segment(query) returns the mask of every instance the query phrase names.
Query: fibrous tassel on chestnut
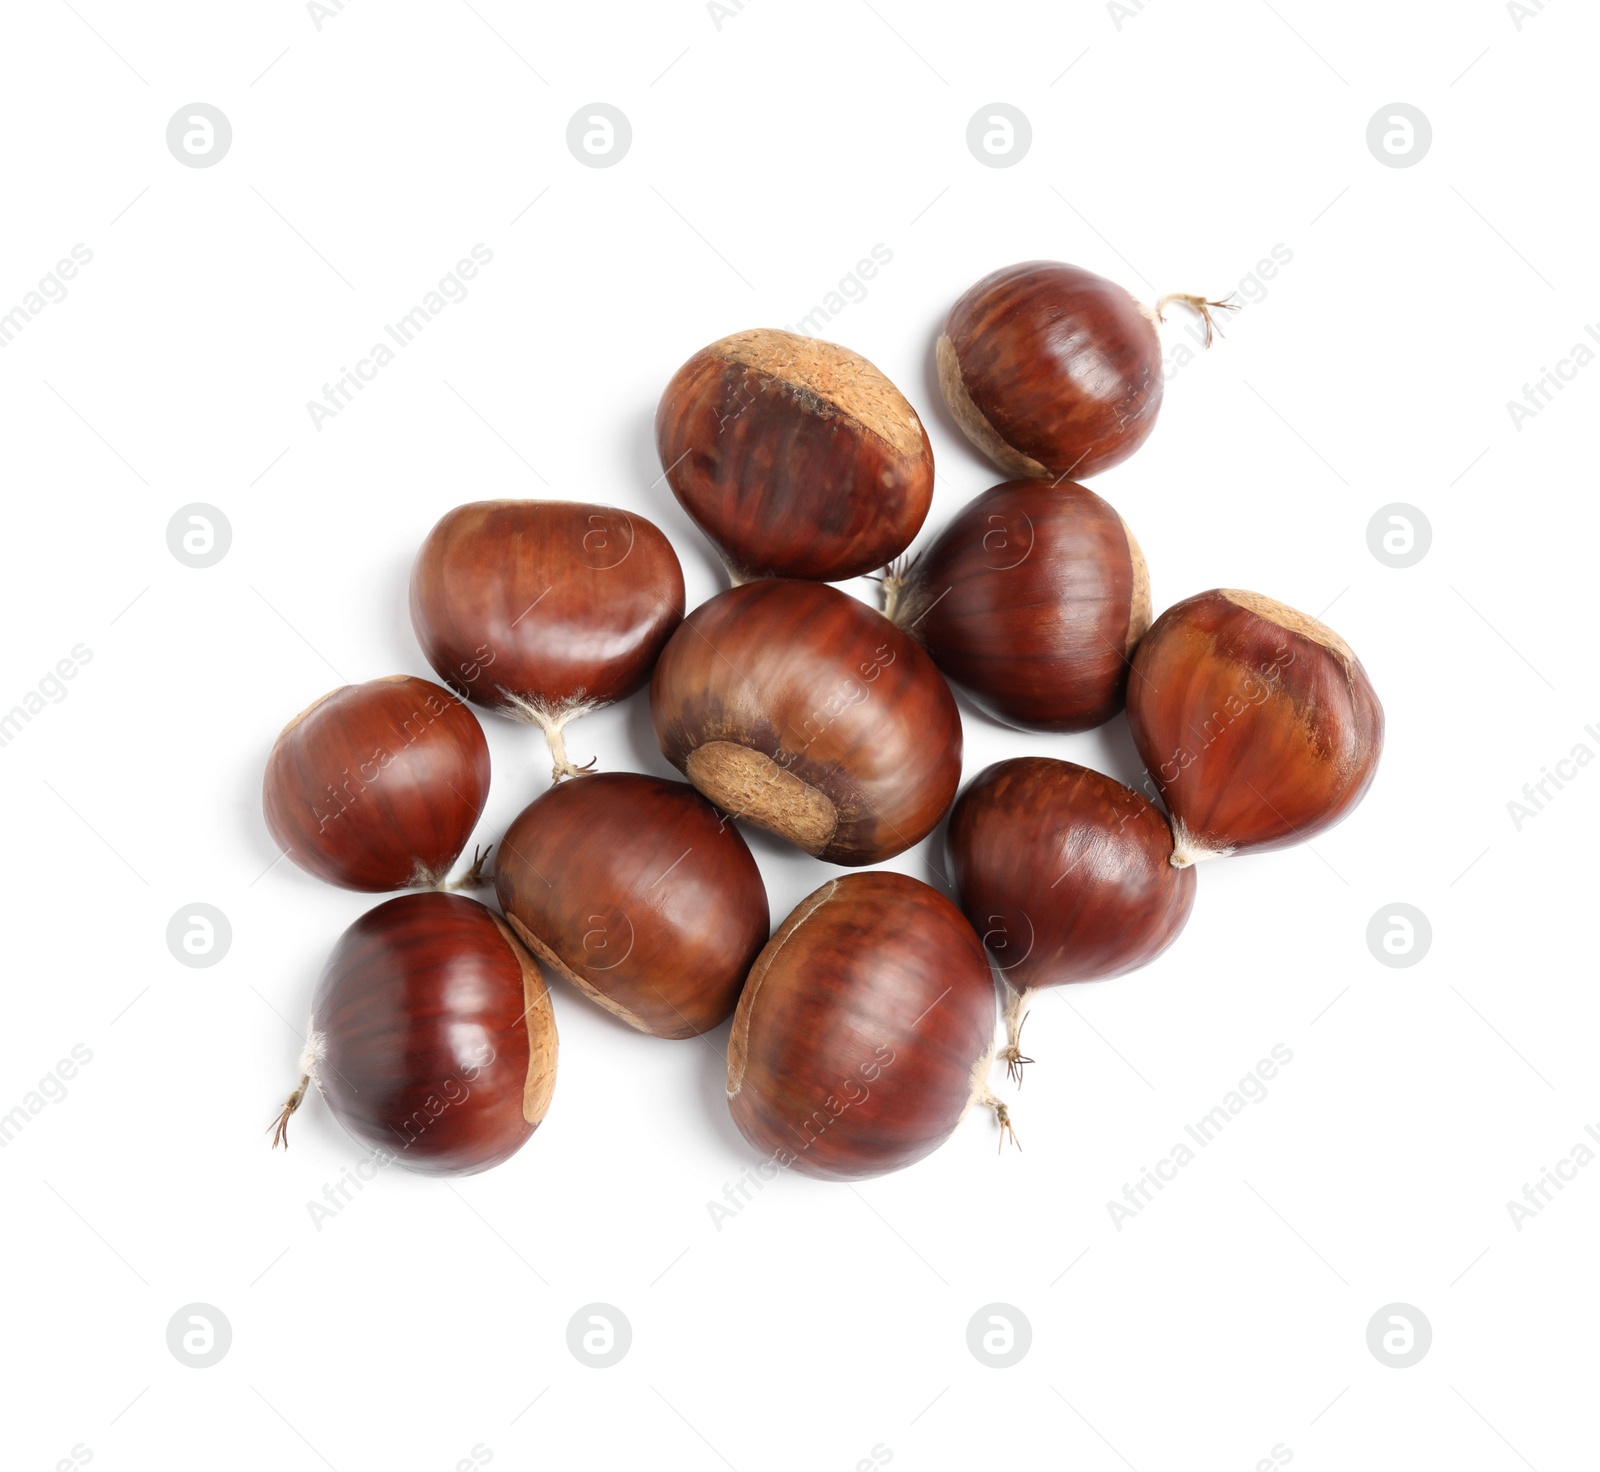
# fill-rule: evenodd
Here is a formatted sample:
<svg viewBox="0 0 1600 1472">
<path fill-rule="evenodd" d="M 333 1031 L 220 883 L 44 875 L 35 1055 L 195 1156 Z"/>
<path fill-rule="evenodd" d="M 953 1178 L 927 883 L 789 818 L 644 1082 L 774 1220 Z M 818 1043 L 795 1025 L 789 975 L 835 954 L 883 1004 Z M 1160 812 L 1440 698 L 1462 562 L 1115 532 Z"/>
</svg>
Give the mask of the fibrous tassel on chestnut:
<svg viewBox="0 0 1600 1472">
<path fill-rule="evenodd" d="M 873 364 L 845 347 L 783 331 L 762 329 L 737 333 L 698 352 L 673 375 L 655 416 L 657 444 L 667 481 L 690 516 L 718 548 L 736 583 L 766 576 L 838 581 L 880 568 L 912 542 L 927 513 L 933 489 L 933 457 L 926 434 L 911 404 Z"/>
<path fill-rule="evenodd" d="M 1106 775 L 1072 763 L 1042 756 L 1001 761 L 985 769 L 962 793 L 951 814 L 947 842 L 959 901 L 1007 985 L 1007 1044 L 1000 1056 L 1015 1077 L 1021 1072 L 1020 1030 L 1027 1008 L 1040 988 L 1120 976 L 1152 961 L 1176 939 L 1190 916 L 1196 888 L 1194 870 L 1172 866 L 1173 837 L 1166 818 L 1143 796 Z"/>
<path fill-rule="evenodd" d="M 1211 341 L 1213 311 L 1230 305 L 1179 292 L 1147 306 L 1122 287 L 1085 269 L 1058 262 L 1030 261 L 993 272 L 970 288 L 952 307 L 937 345 L 938 378 L 946 405 L 968 438 L 1008 474 L 1031 479 L 1089 478 L 1129 457 L 1153 431 L 1163 395 L 1162 356 L 1157 326 L 1167 305 L 1177 302 L 1201 315 Z"/>
<path fill-rule="evenodd" d="M 974 931 L 951 902 L 929 886 L 902 874 L 875 870 L 834 879 L 800 903 L 762 952 L 741 996 L 728 1046 L 727 1088 L 731 1115 L 747 1142 L 778 1165 L 829 1179 L 858 1179 L 902 1168 L 938 1148 L 973 1104 L 990 1107 L 1007 1131 L 1010 1117 L 987 1083 L 994 1047 L 995 993 L 986 954 Z"/>
<path fill-rule="evenodd" d="M 961 724 L 954 698 L 936 667 L 915 641 L 861 601 L 821 583 L 766 579 L 729 590 L 694 609 L 664 650 L 651 683 L 651 714 L 662 752 L 717 807 L 779 834 L 819 859 L 860 866 L 898 854 L 927 835 L 946 811 L 960 781 Z"/>
<path fill-rule="evenodd" d="M 1304 841 L 1344 818 L 1362 798 L 1375 775 L 1383 743 L 1384 713 L 1366 672 L 1347 643 L 1327 625 L 1261 594 L 1218 588 L 1181 601 L 1158 617 L 1135 654 L 1129 688 L 1128 715 L 1136 746 L 1170 813 L 1176 841 L 1172 862 L 1178 866 L 1229 853 L 1283 847 Z"/>
<path fill-rule="evenodd" d="M 677 556 L 658 528 L 641 516 L 605 506 L 559 501 L 501 500 L 460 505 L 440 519 L 421 546 L 411 574 L 410 611 L 418 642 L 445 684 L 480 705 L 542 728 L 550 746 L 556 780 L 582 770 L 567 757 L 563 728 L 574 718 L 630 695 L 647 681 L 656 657 L 685 612 L 685 589 Z"/>
<path fill-rule="evenodd" d="M 1150 580 L 1143 555 L 1127 524 L 1107 502 L 1081 485 L 1012 480 L 976 497 L 906 569 L 893 569 L 885 576 L 886 614 L 919 641 L 942 671 L 992 714 L 1014 726 L 1051 731 L 1078 731 L 1102 724 L 1122 709 L 1131 652 L 1151 622 Z"/>
<path fill-rule="evenodd" d="M 467 842 L 484 808 L 490 781 L 490 754 L 478 721 L 456 696 L 427 680 L 401 675 L 338 688 L 306 709 L 280 733 L 269 756 L 263 782 L 263 809 L 272 837 L 296 864 L 328 882 L 368 892 L 441 884 Z"/>
<path fill-rule="evenodd" d="M 471 1174 L 502 1162 L 523 1145 L 546 1115 L 554 1088 L 558 1041 L 548 994 L 537 966 L 498 916 L 472 899 L 437 892 L 401 896 L 360 916 L 341 936 L 316 987 L 301 1067 L 302 1077 L 277 1119 L 274 1144 L 287 1142 L 287 1123 L 313 1084 L 346 1131 L 370 1148 L 385 1150 L 406 1167 L 428 1174 Z"/>
<path fill-rule="evenodd" d="M 769 908 L 761 875 L 739 831 L 689 785 L 640 774 L 601 774 L 555 787 L 534 801 L 513 823 L 500 843 L 495 882 L 505 918 L 530 950 L 592 1000 L 640 1031 L 667 1038 L 687 1038 L 706 1032 L 731 1016 L 749 968 L 769 936 Z"/>
</svg>

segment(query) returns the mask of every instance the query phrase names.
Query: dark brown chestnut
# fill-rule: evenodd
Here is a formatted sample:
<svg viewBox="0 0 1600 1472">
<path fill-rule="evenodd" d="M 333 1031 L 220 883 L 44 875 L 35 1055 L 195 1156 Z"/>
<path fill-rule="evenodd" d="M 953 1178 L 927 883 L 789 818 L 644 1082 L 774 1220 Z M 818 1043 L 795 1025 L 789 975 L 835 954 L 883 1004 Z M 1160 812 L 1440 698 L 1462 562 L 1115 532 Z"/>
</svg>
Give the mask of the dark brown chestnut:
<svg viewBox="0 0 1600 1472">
<path fill-rule="evenodd" d="M 413 566 L 410 589 L 411 618 L 423 652 L 446 685 L 477 704 L 540 726 L 550 743 L 557 779 L 580 770 L 567 760 L 562 729 L 569 720 L 625 697 L 644 685 L 660 650 L 682 617 L 686 599 L 679 560 L 660 530 L 642 516 L 607 507 L 563 501 L 501 500 L 465 504 L 447 513 L 429 533 Z"/>
<path fill-rule="evenodd" d="M 948 847 L 960 906 L 981 937 L 1010 991 L 1006 1014 L 1008 1041 L 1000 1056 L 1016 1076 L 1023 1062 L 1018 1046 L 1022 1019 L 1033 994 L 1038 988 L 1116 977 L 1146 964 L 1171 945 L 1187 921 L 1195 898 L 1195 871 L 1172 866 L 1173 838 L 1166 818 L 1143 796 L 1106 775 L 1072 763 L 1045 757 L 1025 757 L 998 762 L 980 773 L 955 802 L 948 830 Z"/>
<path fill-rule="evenodd" d="M 903 851 L 932 831 L 954 797 L 960 776 L 961 726 L 954 698 L 927 654 L 908 636 L 867 605 L 825 584 L 769 579 L 725 591 L 694 610 L 660 656 L 651 687 L 651 715 L 663 754 L 722 810 L 771 830 L 819 858 L 851 866 L 876 862 Z"/>
<path fill-rule="evenodd" d="M 886 575 L 886 615 L 918 639 L 947 677 L 966 688 L 985 710 L 1013 725 L 1035 730 L 1078 731 L 1102 724 L 1123 708 L 1130 654 L 1151 621 L 1150 581 L 1143 556 L 1127 524 L 1107 502 L 1080 484 L 1013 481 L 991 488 L 969 504 L 907 570 Z"/>
<path fill-rule="evenodd" d="M 848 348 L 779 330 L 758 329 L 729 336 L 699 351 L 673 375 L 655 416 L 658 450 L 669 484 L 689 515 L 719 550 L 736 584 L 765 576 L 837 581 L 876 570 L 911 543 L 928 512 L 933 486 L 933 459 L 926 433 L 908 401 L 874 365 Z"/>
<path fill-rule="evenodd" d="M 1178 302 L 1202 315 L 1210 343 L 1213 310 L 1228 304 L 1175 293 L 1148 307 L 1119 285 L 1082 268 L 1058 262 L 1032 261 L 997 270 L 975 284 L 954 304 L 936 348 L 940 387 L 950 412 L 971 441 L 1009 475 L 1030 478 L 1088 478 L 1132 455 L 1154 428 L 1163 394 L 1162 357 L 1157 325 L 1167 304 Z"/>
<path fill-rule="evenodd" d="M 933 888 L 903 874 L 877 870 L 832 880 L 800 903 L 759 956 L 740 999 L 729 1041 L 727 1083 L 730 1112 L 744 1139 L 778 1165 L 832 1179 L 857 1179 L 903 1168 L 937 1149 L 975 1102 L 993 1108 L 1005 1129 L 1009 1117 L 986 1083 L 994 1046 L 995 992 L 986 952 L 959 910 Z"/>
<path fill-rule="evenodd" d="M 396 675 L 337 689 L 310 706 L 283 729 L 269 755 L 263 785 L 263 809 L 272 838 L 298 865 L 327 882 L 358 890 L 379 891 L 440 885 L 464 848 L 483 810 L 490 782 L 490 752 L 476 717 L 453 694 L 425 679 Z"/>
<path fill-rule="evenodd" d="M 1321 622 L 1260 594 L 1219 588 L 1193 596 L 1164 611 L 1138 646 L 1129 685 L 1128 714 L 1135 743 L 1170 812 L 1176 842 L 1173 865 L 1240 851 L 1277 848 L 1301 842 L 1344 818 L 1363 796 L 1375 774 L 1383 742 L 1384 714 L 1367 674 L 1346 642 Z"/>
<path fill-rule="evenodd" d="M 760 872 L 737 828 L 688 785 L 641 774 L 598 774 L 553 788 L 526 807 L 501 840 L 495 883 L 505 917 L 530 951 L 591 999 L 640 1031 L 667 1038 L 686 1038 L 706 1032 L 731 1015 L 751 964 L 769 936 L 769 908 Z"/>
<path fill-rule="evenodd" d="M 344 1129 L 365 1145 L 386 1151 L 408 1168 L 431 1174 L 471 1174 L 501 1163 L 523 1145 L 546 1115 L 554 1087 L 558 1042 L 549 998 L 539 969 L 498 916 L 474 900 L 433 891 L 389 900 L 359 918 L 342 934 L 317 983 L 298 1085 L 278 1118 L 274 1143 L 286 1143 L 287 1122 L 313 1082 Z"/>
</svg>

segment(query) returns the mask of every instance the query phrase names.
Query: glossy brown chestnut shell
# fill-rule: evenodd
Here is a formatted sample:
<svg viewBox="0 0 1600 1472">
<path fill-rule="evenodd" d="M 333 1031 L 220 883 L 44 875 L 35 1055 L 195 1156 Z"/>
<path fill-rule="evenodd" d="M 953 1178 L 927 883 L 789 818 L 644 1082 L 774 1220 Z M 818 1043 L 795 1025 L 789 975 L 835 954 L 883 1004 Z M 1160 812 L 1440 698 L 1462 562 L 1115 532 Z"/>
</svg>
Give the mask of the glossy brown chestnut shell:
<svg viewBox="0 0 1600 1472">
<path fill-rule="evenodd" d="M 263 785 L 263 809 L 272 838 L 297 864 L 326 882 L 373 892 L 440 884 L 464 848 L 482 812 L 490 782 L 490 752 L 476 717 L 452 693 L 424 679 L 397 675 L 337 689 L 313 704 L 282 731 L 269 754 Z"/>
<path fill-rule="evenodd" d="M 1016 991 L 1119 976 L 1150 962 L 1173 942 L 1190 916 L 1196 888 L 1194 870 L 1172 866 L 1173 838 L 1166 818 L 1143 796 L 1109 777 L 1073 763 L 1046 757 L 1024 757 L 995 763 L 979 774 L 960 796 L 950 816 L 948 845 L 959 902 L 1008 984 Z"/>
<path fill-rule="evenodd" d="M 1282 847 L 1303 841 L 1345 817 L 1365 793 L 1376 772 L 1385 730 L 1382 708 L 1364 669 L 1344 639 L 1313 618 L 1257 593 L 1219 588 L 1193 596 L 1164 611 L 1138 646 L 1129 686 L 1128 715 L 1136 745 L 1171 814 L 1176 843 L 1175 865 L 1232 852 Z"/>
<path fill-rule="evenodd" d="M 312 1075 L 331 1111 L 348 1132 L 369 1147 L 386 1150 L 402 1165 L 429 1174 L 471 1174 L 502 1162 L 523 1145 L 546 1114 L 554 1087 L 558 1039 L 541 972 L 498 917 L 480 903 L 460 896 L 434 892 L 397 897 L 364 914 L 341 935 L 315 990 L 311 1026 Z"/>
<path fill-rule="evenodd" d="M 1082 268 L 1058 262 L 1032 261 L 997 270 L 976 283 L 953 306 L 936 349 L 941 391 L 953 416 L 972 442 L 1010 475 L 1028 478 L 1088 478 L 1126 459 L 1145 441 L 1155 425 L 1163 394 L 1162 359 L 1154 312 L 1122 287 Z"/>
<path fill-rule="evenodd" d="M 970 1104 L 989 1098 L 986 1077 L 993 1049 L 995 992 L 986 954 L 975 933 L 950 900 L 921 882 L 899 873 L 876 871 L 845 876 L 822 886 L 795 909 L 758 958 L 739 1002 L 729 1043 L 727 1085 L 731 1114 L 745 1140 L 780 1166 L 831 1179 L 856 1179 L 899 1169 L 929 1154 L 949 1136 Z"/>
<path fill-rule="evenodd" d="M 1123 708 L 1131 652 L 1151 622 L 1150 581 L 1143 556 L 1127 524 L 1107 502 L 1080 484 L 1013 481 L 989 489 L 968 505 L 902 575 L 886 578 L 891 600 L 886 610 L 895 623 L 914 635 L 950 679 L 964 687 L 985 710 L 1013 725 L 1036 730 L 1079 731 L 1102 724 Z"/>
<path fill-rule="evenodd" d="M 465 504 L 447 513 L 430 532 L 418 554 L 411 576 L 409 609 L 422 651 L 447 686 L 475 703 L 555 732 L 573 715 L 620 700 L 641 687 L 685 609 L 684 583 L 677 556 L 658 528 L 639 515 L 597 505 L 558 501 L 502 500 Z M 560 776 L 565 755 L 552 735 Z"/>
<path fill-rule="evenodd" d="M 634 1027 L 658 1037 L 687 1038 L 708 1031 L 732 1014 L 749 968 L 769 936 L 769 911 L 763 879 L 741 835 L 693 787 L 636 773 L 590 775 L 553 788 L 524 809 L 501 841 L 496 862 L 496 892 L 507 920 L 529 949 L 587 996 Z"/>
<path fill-rule="evenodd" d="M 719 808 L 779 834 L 820 859 L 851 866 L 881 861 L 926 837 L 947 809 L 960 782 L 961 726 L 953 695 L 929 657 L 912 639 L 867 605 L 825 584 L 770 579 L 734 588 L 695 608 L 663 652 L 651 684 L 651 712 L 664 756 Z"/>
<path fill-rule="evenodd" d="M 721 553 L 737 582 L 770 576 L 836 581 L 877 570 L 911 544 L 927 513 L 933 488 L 933 459 L 926 433 L 908 401 L 874 365 L 845 347 L 779 330 L 759 329 L 735 334 L 699 351 L 673 375 L 655 416 L 658 449 L 668 482 L 684 508 Z"/>
</svg>

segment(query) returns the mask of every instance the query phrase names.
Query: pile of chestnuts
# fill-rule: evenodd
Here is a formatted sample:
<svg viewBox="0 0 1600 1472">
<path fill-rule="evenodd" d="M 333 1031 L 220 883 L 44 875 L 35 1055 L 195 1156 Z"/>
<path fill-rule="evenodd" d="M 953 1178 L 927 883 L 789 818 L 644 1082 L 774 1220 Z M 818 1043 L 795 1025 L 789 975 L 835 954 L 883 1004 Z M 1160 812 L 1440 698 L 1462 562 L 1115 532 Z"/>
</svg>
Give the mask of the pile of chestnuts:
<svg viewBox="0 0 1600 1472">
<path fill-rule="evenodd" d="M 730 1019 L 727 1102 L 743 1138 L 782 1167 L 848 1180 L 903 1167 L 938 1147 L 974 1105 L 1011 1124 L 989 1081 L 997 1061 L 1020 1079 L 1022 1017 L 1038 988 L 1120 976 L 1171 946 L 1194 907 L 1197 860 L 1297 843 L 1348 815 L 1374 778 L 1384 714 L 1359 660 L 1334 631 L 1265 595 L 1226 588 L 1196 593 L 1153 617 L 1150 577 L 1136 536 L 1115 509 L 1076 479 L 1120 462 L 1151 434 L 1161 404 L 1160 314 L 1173 301 L 1211 321 L 1225 303 L 1178 295 L 1147 307 L 1114 283 L 1064 263 L 1030 262 L 986 276 L 953 305 L 935 350 L 940 388 L 953 420 L 1010 478 L 974 499 L 913 560 L 903 560 L 932 503 L 933 452 L 914 407 L 867 359 L 834 344 L 770 329 L 741 332 L 696 352 L 668 382 L 655 422 L 665 481 L 726 564 L 732 586 L 685 615 L 685 584 L 673 546 L 646 518 L 596 504 L 507 500 L 457 506 L 426 535 L 410 577 L 416 639 L 440 683 L 402 674 L 334 690 L 285 727 L 268 757 L 263 806 L 272 837 L 297 864 L 326 882 L 391 897 L 350 925 L 315 988 L 299 1082 L 275 1122 L 276 1143 L 312 1085 L 350 1134 L 422 1172 L 468 1173 L 499 1164 L 526 1143 L 551 1105 L 558 1053 L 550 977 L 653 1037 L 694 1038 Z M 1047 755 L 997 762 L 960 789 L 963 727 L 952 684 L 999 721 L 1032 732 L 1076 732 L 1126 713 L 1149 792 Z M 856 869 L 891 859 L 946 819 L 954 899 L 908 875 L 879 870 L 830 876 L 773 931 L 763 880 L 737 824 L 754 823 L 828 864 Z M 554 781 L 469 868 L 451 881 L 490 790 L 489 747 L 469 703 L 544 731 Z M 593 771 L 566 748 L 571 722 L 645 688 L 661 752 L 687 781 Z M 882 613 L 828 584 L 881 570 Z M 497 909 L 457 892 L 492 886 Z"/>
</svg>

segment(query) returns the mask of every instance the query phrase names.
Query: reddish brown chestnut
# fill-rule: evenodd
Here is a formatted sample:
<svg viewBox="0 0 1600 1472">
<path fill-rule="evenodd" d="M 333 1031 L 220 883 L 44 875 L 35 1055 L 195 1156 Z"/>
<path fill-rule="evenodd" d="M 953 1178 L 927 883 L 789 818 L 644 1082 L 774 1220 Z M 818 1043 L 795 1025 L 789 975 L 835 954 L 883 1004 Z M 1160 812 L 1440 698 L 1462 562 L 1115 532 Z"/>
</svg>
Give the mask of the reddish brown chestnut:
<svg viewBox="0 0 1600 1472">
<path fill-rule="evenodd" d="M 281 732 L 269 755 L 263 786 L 263 810 L 273 839 L 298 865 L 327 882 L 358 890 L 379 891 L 440 885 L 462 851 L 484 808 L 490 780 L 490 752 L 476 717 L 454 695 L 427 680 L 399 674 L 335 690 L 304 710 Z"/>
<path fill-rule="evenodd" d="M 1385 728 L 1382 708 L 1363 667 L 1344 640 L 1318 621 L 1257 593 L 1222 588 L 1193 596 L 1163 612 L 1139 646 L 1129 686 L 1128 715 L 1136 745 L 1172 816 L 1176 845 L 1171 863 L 1181 866 L 1232 852 L 1283 847 L 1304 840 L 1344 818 L 1362 797 L 1376 772 Z"/>
<path fill-rule="evenodd" d="M 502 1162 L 522 1146 L 545 1116 L 554 1087 L 558 1041 L 548 995 L 538 968 L 499 917 L 477 902 L 454 894 L 424 893 L 392 899 L 359 918 L 341 936 L 316 986 L 300 1082 L 278 1118 L 274 1143 L 286 1143 L 287 1122 L 313 1082 L 337 1119 L 353 1137 L 420 1173 L 471 1174 Z"/>
<path fill-rule="evenodd" d="M 910 847 L 933 829 L 955 795 L 960 776 L 961 726 L 954 698 L 930 658 L 915 642 L 867 605 L 825 584 L 778 580 L 753 583 L 724 592 L 694 610 L 663 651 L 651 685 L 651 711 L 662 752 L 718 808 L 767 828 L 821 859 L 852 866 L 880 861 Z"/>
<path fill-rule="evenodd" d="M 1130 456 L 1154 428 L 1163 393 L 1162 357 L 1157 325 L 1167 304 L 1177 301 L 1203 316 L 1208 345 L 1212 334 L 1211 310 L 1228 305 L 1185 294 L 1170 294 L 1150 308 L 1122 287 L 1080 267 L 1035 260 L 996 271 L 973 285 L 953 306 L 936 349 L 940 386 L 948 408 L 969 439 L 1009 475 L 1032 478 L 1090 477 Z"/>
<path fill-rule="evenodd" d="M 687 512 L 719 550 L 736 584 L 765 576 L 836 581 L 874 571 L 911 543 L 928 512 L 933 486 L 932 450 L 916 412 L 892 383 L 864 357 L 835 344 L 782 331 L 759 329 L 735 334 L 698 352 L 672 377 L 656 416 L 657 444 L 668 482 Z"/>
<path fill-rule="evenodd" d="M 740 833 L 699 794 L 683 783 L 634 774 L 602 774 L 555 787 L 523 810 L 502 839 L 496 866 L 496 890 L 506 918 L 528 949 L 587 996 L 637 1029 L 659 1037 L 686 1038 L 705 1032 L 731 1016 L 749 968 L 769 936 L 769 909 L 761 875 Z"/>
<path fill-rule="evenodd" d="M 836 878 L 797 906 L 757 959 L 739 1003 L 729 1041 L 727 1083 L 730 1111 L 744 1139 L 779 1165 L 835 1180 L 863 1178 L 908 1166 L 940 1146 L 974 1102 L 993 1108 L 1005 1129 L 1009 1117 L 986 1083 L 993 1052 L 995 997 L 987 956 L 972 928 L 948 899 L 920 881 L 894 872 L 877 871 Z"/>
<path fill-rule="evenodd" d="M 1147 964 L 1168 947 L 1186 924 L 1195 898 L 1195 871 L 1172 866 L 1173 838 L 1166 818 L 1143 796 L 1109 777 L 1071 762 L 1027 756 L 995 763 L 978 775 L 957 800 L 949 823 L 948 844 L 960 906 L 980 936 L 1011 991 L 1006 1011 L 1008 1043 L 1000 1055 L 1016 1077 L 1024 1061 L 1018 1047 L 1022 1018 L 1037 988 L 1115 977 Z"/>
<path fill-rule="evenodd" d="M 971 502 L 905 572 L 886 575 L 886 615 L 916 637 L 947 677 L 966 688 L 986 711 L 1011 724 L 1037 730 L 1078 731 L 1102 724 L 1123 707 L 1130 655 L 1151 621 L 1150 584 L 1144 558 L 1128 526 L 1110 505 L 1084 486 L 1014 480 L 992 488 Z"/>
<path fill-rule="evenodd" d="M 669 542 L 649 520 L 614 508 L 560 501 L 500 500 L 467 504 L 448 512 L 430 532 L 417 557 L 411 577 L 410 604 L 413 625 L 426 658 L 449 687 L 475 703 L 542 727 L 551 746 L 557 780 L 581 770 L 567 760 L 562 730 L 568 720 L 623 698 L 643 686 L 661 649 L 681 618 L 686 604 L 681 568 Z"/>
</svg>

